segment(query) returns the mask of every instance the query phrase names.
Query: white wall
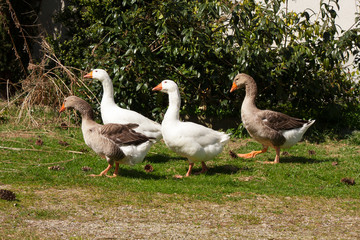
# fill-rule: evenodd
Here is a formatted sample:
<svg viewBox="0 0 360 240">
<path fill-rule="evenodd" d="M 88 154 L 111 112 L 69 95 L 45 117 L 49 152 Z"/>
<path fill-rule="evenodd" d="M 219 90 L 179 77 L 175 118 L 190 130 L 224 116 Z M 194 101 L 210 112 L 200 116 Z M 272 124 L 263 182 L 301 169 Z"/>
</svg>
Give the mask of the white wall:
<svg viewBox="0 0 360 240">
<path fill-rule="evenodd" d="M 335 5 L 335 10 L 336 10 L 338 14 L 338 18 L 336 18 L 336 23 L 344 30 L 348 30 L 355 22 L 356 13 L 359 13 L 359 9 L 360 1 L 358 0 L 339 0 L 339 4 L 340 8 L 339 11 Z M 290 11 L 301 12 L 308 8 L 309 8 L 318 13 L 320 9 L 320 0 L 288 0 L 288 10 Z"/>
<path fill-rule="evenodd" d="M 339 0 L 339 5 L 340 9 L 338 10 L 334 3 L 333 4 L 338 15 L 336 19 L 336 23 L 344 30 L 348 30 L 355 22 L 356 13 L 360 13 L 360 0 Z M 321 0 L 288 0 L 288 11 L 301 12 L 308 8 L 313 10 L 315 13 L 319 13 Z M 264 0 L 256 0 L 259 2 L 264 2 Z M 328 3 L 328 0 L 324 0 L 325 3 Z M 283 6 L 285 9 L 285 4 Z"/>
</svg>

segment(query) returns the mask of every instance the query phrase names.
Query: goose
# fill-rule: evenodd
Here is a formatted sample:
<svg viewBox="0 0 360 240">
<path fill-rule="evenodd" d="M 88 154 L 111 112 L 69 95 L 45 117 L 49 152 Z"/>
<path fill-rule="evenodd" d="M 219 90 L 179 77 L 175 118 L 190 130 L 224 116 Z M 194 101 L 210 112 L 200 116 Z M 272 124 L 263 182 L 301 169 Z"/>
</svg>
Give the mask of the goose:
<svg viewBox="0 0 360 240">
<path fill-rule="evenodd" d="M 161 125 L 158 123 L 134 111 L 122 108 L 117 105 L 114 100 L 114 93 L 113 84 L 108 74 L 105 70 L 101 69 L 95 69 L 90 72 L 83 77 L 87 78 L 99 80 L 102 84 L 103 88 L 103 95 L 100 108 L 102 120 L 104 124 L 113 123 L 126 124 L 130 123 L 134 123 L 139 125 L 136 129 L 136 131 L 145 135 L 148 137 L 155 138 L 156 141 L 158 141 L 162 138 L 161 131 Z"/>
<path fill-rule="evenodd" d="M 69 108 L 73 108 L 80 112 L 82 119 L 81 127 L 84 140 L 87 145 L 100 156 L 105 157 L 108 163 L 108 167 L 98 175 L 89 175 L 94 177 L 99 176 L 107 176 L 108 171 L 110 170 L 115 162 L 115 168 L 113 176 L 108 176 L 109 177 L 114 177 L 118 175 L 119 164 L 133 165 L 142 162 L 151 145 L 152 139 L 134 130 L 138 127 L 138 124 L 131 123 L 127 124 L 115 124 L 111 123 L 103 125 L 99 124 L 94 121 L 93 112 L 90 105 L 84 100 L 75 96 L 70 96 L 65 99 L 59 112 L 62 112 Z"/>
<path fill-rule="evenodd" d="M 245 87 L 246 94 L 241 107 L 241 116 L 244 127 L 246 128 L 251 137 L 263 145 L 263 149 L 259 151 L 255 151 L 245 154 L 238 154 L 239 157 L 246 158 L 252 158 L 261 153 L 266 152 L 269 146 L 273 147 L 276 152 L 276 156 L 274 162 L 264 162 L 274 164 L 279 163 L 280 159 L 280 148 L 288 148 L 300 141 L 302 137 L 309 127 L 314 124 L 315 120 L 304 120 L 292 117 L 282 113 L 269 110 L 261 110 L 256 107 L 255 103 L 255 99 L 257 95 L 257 86 L 255 80 L 250 76 L 241 72 L 234 79 L 232 87 L 230 91 L 231 93 L 237 89 Z"/>
<path fill-rule="evenodd" d="M 212 159 L 221 152 L 231 137 L 223 132 L 219 132 L 201 125 L 191 122 L 183 122 L 179 120 L 179 113 L 181 101 L 179 90 L 177 84 L 171 80 L 165 80 L 151 90 L 156 91 L 160 91 L 168 94 L 169 98 L 169 106 L 166 112 L 163 120 L 161 126 L 164 141 L 168 148 L 180 155 L 187 158 L 189 162 L 189 167 L 185 177 L 190 176 L 195 162 L 201 162 L 202 166 L 201 174 L 209 170 L 204 162 Z M 175 175 L 175 178 L 182 178 L 183 176 L 179 175 Z"/>
</svg>

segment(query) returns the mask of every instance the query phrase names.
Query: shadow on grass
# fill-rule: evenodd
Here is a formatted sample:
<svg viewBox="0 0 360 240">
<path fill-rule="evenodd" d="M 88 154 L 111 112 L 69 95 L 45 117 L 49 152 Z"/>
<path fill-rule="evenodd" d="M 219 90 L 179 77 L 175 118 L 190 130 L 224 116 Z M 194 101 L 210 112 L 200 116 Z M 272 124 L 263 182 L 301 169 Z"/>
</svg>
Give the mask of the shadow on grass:
<svg viewBox="0 0 360 240">
<path fill-rule="evenodd" d="M 170 155 L 156 154 L 158 155 L 154 155 L 148 156 L 147 155 L 146 160 L 152 163 L 165 163 L 171 161 L 179 161 L 177 160 L 187 161 L 187 159 L 183 157 L 177 156 L 179 157 L 168 156 Z"/>
<path fill-rule="evenodd" d="M 240 167 L 233 165 L 224 165 L 220 166 L 210 167 L 206 173 L 208 175 L 225 174 L 234 174 L 240 172 L 246 171 L 247 172 L 251 172 L 253 171 L 252 168 L 246 166 L 242 167 Z M 197 170 L 200 171 L 201 169 Z M 197 171 L 196 169 L 195 172 Z"/>
<path fill-rule="evenodd" d="M 164 179 L 167 177 L 165 176 L 160 176 L 153 173 L 152 172 L 148 173 L 144 171 L 140 171 L 135 169 L 121 169 L 120 167 L 119 171 L 119 175 L 123 177 L 131 178 L 146 179 L 157 180 Z"/>
<path fill-rule="evenodd" d="M 335 158 L 317 159 L 316 159 L 309 157 L 304 157 L 290 156 L 286 156 L 284 157 L 280 157 L 280 164 L 283 163 L 295 163 L 310 164 L 314 164 L 326 162 L 334 162 L 338 160 Z M 273 159 L 269 159 L 268 161 L 272 161 L 275 159 L 271 158 Z"/>
</svg>

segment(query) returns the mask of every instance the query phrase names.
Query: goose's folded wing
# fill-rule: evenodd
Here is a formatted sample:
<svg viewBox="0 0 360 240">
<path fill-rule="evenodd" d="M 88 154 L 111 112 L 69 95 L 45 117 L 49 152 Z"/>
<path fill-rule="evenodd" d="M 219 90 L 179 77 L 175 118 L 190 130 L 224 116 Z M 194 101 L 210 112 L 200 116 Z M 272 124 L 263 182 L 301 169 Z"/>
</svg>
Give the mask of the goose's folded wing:
<svg viewBox="0 0 360 240">
<path fill-rule="evenodd" d="M 145 142 L 149 140 L 149 138 L 144 135 L 140 133 L 135 132 L 132 128 L 135 128 L 139 125 L 135 124 L 106 124 L 101 127 L 101 131 L 100 132 L 104 137 L 108 138 L 116 143 L 116 144 L 121 145 L 138 145 Z"/>
<path fill-rule="evenodd" d="M 273 129 L 278 131 L 283 130 L 287 130 L 299 128 L 303 126 L 304 124 L 308 122 L 308 121 L 296 118 L 291 117 L 285 114 L 278 112 L 266 110 L 261 112 L 260 116 L 264 124 L 269 127 Z"/>
<path fill-rule="evenodd" d="M 175 136 L 179 136 L 173 140 L 179 141 L 181 139 L 182 139 L 190 145 L 195 143 L 198 144 L 203 147 L 224 142 L 225 141 L 226 143 L 229 137 L 227 134 L 213 130 L 213 129 L 191 122 L 181 122 L 176 125 L 176 128 L 172 129 L 171 130 L 175 132 Z"/>
</svg>

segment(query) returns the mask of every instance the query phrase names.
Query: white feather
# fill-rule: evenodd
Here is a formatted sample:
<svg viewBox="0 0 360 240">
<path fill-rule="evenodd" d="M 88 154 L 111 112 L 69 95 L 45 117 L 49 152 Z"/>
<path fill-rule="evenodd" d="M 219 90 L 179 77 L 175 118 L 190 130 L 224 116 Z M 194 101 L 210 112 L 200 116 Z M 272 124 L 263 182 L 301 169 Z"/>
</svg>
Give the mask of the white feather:
<svg viewBox="0 0 360 240">
<path fill-rule="evenodd" d="M 147 141 L 147 142 L 141 144 L 137 146 L 133 145 L 127 146 L 123 146 L 119 148 L 124 152 L 124 153 L 126 156 L 121 162 L 122 164 L 126 164 L 132 166 L 138 163 L 140 163 L 142 162 L 153 143 L 151 141 Z"/>
<path fill-rule="evenodd" d="M 191 162 L 207 161 L 213 158 L 221 152 L 231 137 L 223 132 L 219 132 L 201 125 L 190 122 L 182 122 L 179 120 L 180 96 L 176 83 L 170 80 L 163 80 L 162 85 L 163 91 L 169 93 L 169 107 L 164 117 L 162 124 L 162 132 L 164 141 L 169 148 L 180 155 L 186 157 Z"/>
<path fill-rule="evenodd" d="M 136 131 L 145 135 L 149 137 L 154 138 L 158 141 L 162 138 L 161 129 L 161 125 L 154 121 L 149 119 L 137 112 L 119 107 L 114 100 L 114 91 L 112 82 L 109 76 L 105 70 L 99 69 L 94 69 L 92 72 L 92 78 L 98 80 L 102 82 L 103 88 L 103 95 L 101 103 L 101 116 L 104 124 L 111 123 L 116 123 L 123 124 L 134 123 L 140 125 L 136 129 Z"/>
<path fill-rule="evenodd" d="M 311 125 L 315 123 L 315 120 L 312 120 L 307 123 L 306 123 L 300 128 L 293 129 L 284 131 L 282 131 L 282 133 L 286 140 L 284 144 L 280 147 L 285 148 L 286 148 L 290 147 L 294 145 L 298 142 L 300 141 L 304 134 Z"/>
</svg>

